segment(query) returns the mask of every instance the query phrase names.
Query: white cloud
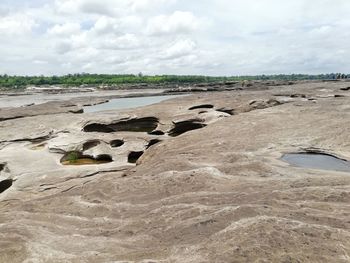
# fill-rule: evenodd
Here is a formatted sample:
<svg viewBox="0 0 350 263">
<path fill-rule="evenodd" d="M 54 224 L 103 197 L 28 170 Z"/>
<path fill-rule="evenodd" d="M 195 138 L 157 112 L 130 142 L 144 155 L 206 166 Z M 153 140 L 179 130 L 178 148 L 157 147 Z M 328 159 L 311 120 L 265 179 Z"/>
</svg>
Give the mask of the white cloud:
<svg viewBox="0 0 350 263">
<path fill-rule="evenodd" d="M 119 37 L 108 37 L 102 42 L 100 46 L 103 48 L 110 49 L 133 49 L 137 48 L 141 46 L 141 42 L 140 41 L 135 35 L 131 34 L 126 34 Z"/>
<path fill-rule="evenodd" d="M 92 63 L 88 63 L 84 65 L 83 64 L 82 69 L 85 71 L 89 71 L 93 69 L 93 64 Z"/>
<path fill-rule="evenodd" d="M 56 25 L 49 29 L 48 32 L 48 33 L 52 35 L 63 36 L 67 35 L 67 36 L 78 33 L 80 32 L 81 28 L 79 23 L 66 23 L 62 24 Z"/>
<path fill-rule="evenodd" d="M 117 20 L 115 19 L 104 16 L 98 18 L 93 27 L 92 30 L 94 32 L 97 34 L 103 34 L 110 33 L 118 31 L 119 26 Z"/>
<path fill-rule="evenodd" d="M 27 34 L 31 32 L 36 25 L 36 24 L 35 20 L 28 16 L 24 14 L 25 15 L 19 14 L 10 14 L 10 15 L 2 17 L 0 17 L 0 34 L 3 35 L 18 35 Z"/>
<path fill-rule="evenodd" d="M 161 57 L 163 59 L 172 59 L 182 57 L 188 55 L 192 53 L 196 47 L 196 43 L 189 39 L 184 39 L 186 40 L 180 40 L 171 45 L 170 47 L 166 49 L 163 53 Z"/>
<path fill-rule="evenodd" d="M 147 31 L 148 34 L 153 35 L 171 34 L 178 33 L 189 33 L 197 28 L 199 23 L 196 17 L 190 12 L 177 11 L 172 14 L 168 16 L 164 15 L 157 16 L 153 18 L 148 22 Z"/>
<path fill-rule="evenodd" d="M 150 74 L 199 74 L 222 75 L 303 72 L 307 73 L 338 72 L 350 72 L 350 50 L 348 46 L 350 42 L 350 18 L 348 14 L 350 9 L 350 0 L 297 0 L 288 2 L 277 0 L 205 0 L 199 1 L 177 0 L 49 0 L 43 5 L 38 5 L 43 1 L 33 0 L 22 6 L 16 1 L 7 1 L 0 4 L 0 70 L 10 74 L 60 74 L 84 71 L 103 73 L 137 73 L 141 71 Z"/>
<path fill-rule="evenodd" d="M 138 12 L 153 11 L 156 9 L 158 12 L 160 7 L 164 8 L 164 6 L 170 6 L 176 3 L 176 0 L 131 0 L 130 2 L 132 10 Z"/>
<path fill-rule="evenodd" d="M 57 12 L 62 13 L 74 13 L 78 11 L 78 4 L 79 0 L 78 1 L 70 0 L 55 0 L 55 6 L 54 8 Z"/>
<path fill-rule="evenodd" d="M 48 61 L 38 60 L 34 60 L 33 62 L 34 64 L 38 64 L 43 65 L 44 64 L 48 64 Z"/>
</svg>

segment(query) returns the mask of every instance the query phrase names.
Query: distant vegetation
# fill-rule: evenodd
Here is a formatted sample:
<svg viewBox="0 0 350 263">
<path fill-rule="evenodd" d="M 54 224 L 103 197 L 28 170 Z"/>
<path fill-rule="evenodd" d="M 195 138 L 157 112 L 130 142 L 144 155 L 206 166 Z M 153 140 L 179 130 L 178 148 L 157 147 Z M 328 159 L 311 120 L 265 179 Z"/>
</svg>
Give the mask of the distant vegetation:
<svg viewBox="0 0 350 263">
<path fill-rule="evenodd" d="M 96 74 L 87 74 L 71 74 L 63 76 L 16 76 L 0 75 L 0 88 L 23 88 L 29 86 L 59 85 L 68 87 L 71 86 L 78 86 L 85 85 L 89 86 L 108 85 L 135 84 L 139 84 L 143 83 L 148 84 L 189 84 L 210 82 L 229 81 L 258 80 L 322 80 L 344 78 L 350 78 L 350 74 L 348 75 L 337 73 L 314 75 L 299 74 L 283 75 L 270 75 L 248 76 L 215 77 L 205 76 L 185 76 L 169 75 L 149 76 L 145 76 L 141 74 L 135 75 L 118 75 Z"/>
</svg>

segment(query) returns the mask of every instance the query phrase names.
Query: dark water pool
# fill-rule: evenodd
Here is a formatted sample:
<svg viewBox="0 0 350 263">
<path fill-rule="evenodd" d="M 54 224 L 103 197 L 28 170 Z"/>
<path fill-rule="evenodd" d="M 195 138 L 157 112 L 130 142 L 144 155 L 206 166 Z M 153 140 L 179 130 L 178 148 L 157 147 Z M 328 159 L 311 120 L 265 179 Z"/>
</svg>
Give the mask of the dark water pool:
<svg viewBox="0 0 350 263">
<path fill-rule="evenodd" d="M 331 155 L 318 153 L 290 153 L 283 155 L 282 160 L 283 160 L 294 166 L 306 168 L 326 170 L 340 171 L 345 172 L 350 172 L 350 162 L 345 160 L 340 159 Z"/>
</svg>

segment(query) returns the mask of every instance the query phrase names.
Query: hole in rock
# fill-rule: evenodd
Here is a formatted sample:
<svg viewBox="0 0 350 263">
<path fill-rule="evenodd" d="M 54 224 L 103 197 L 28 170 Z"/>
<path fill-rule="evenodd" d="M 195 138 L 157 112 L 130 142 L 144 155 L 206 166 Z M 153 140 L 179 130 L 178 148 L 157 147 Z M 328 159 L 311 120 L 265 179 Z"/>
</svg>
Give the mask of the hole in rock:
<svg viewBox="0 0 350 263">
<path fill-rule="evenodd" d="M 12 186 L 13 180 L 11 179 L 7 179 L 0 182 L 0 193 L 4 192 L 5 191 Z"/>
<path fill-rule="evenodd" d="M 64 104 L 62 105 L 59 106 L 63 108 L 71 107 L 75 107 L 78 105 L 74 104 Z"/>
<path fill-rule="evenodd" d="M 82 109 L 78 109 L 76 110 L 70 110 L 67 112 L 75 114 L 80 114 L 84 113 L 84 110 Z"/>
<path fill-rule="evenodd" d="M 156 144 L 161 142 L 161 140 L 156 139 L 152 139 L 152 141 L 151 139 L 146 147 L 146 149 L 148 149 L 152 146 Z"/>
<path fill-rule="evenodd" d="M 5 166 L 5 164 L 1 163 L 0 164 L 0 171 L 4 170 Z"/>
<path fill-rule="evenodd" d="M 119 139 L 117 139 L 110 142 L 111 147 L 117 148 L 115 147 L 122 147 L 120 146 L 124 145 L 124 141 Z"/>
<path fill-rule="evenodd" d="M 236 114 L 234 113 L 234 109 L 224 108 L 218 108 L 220 109 L 216 109 L 216 111 L 222 112 L 232 115 Z"/>
<path fill-rule="evenodd" d="M 104 163 L 108 163 L 113 161 L 112 157 L 110 155 L 106 154 L 101 154 L 103 155 L 98 155 L 95 159 L 96 161 Z"/>
<path fill-rule="evenodd" d="M 139 132 L 151 132 L 158 127 L 158 119 L 154 117 L 144 117 L 146 118 L 129 119 L 131 120 L 121 121 L 109 124 L 104 124 L 94 123 L 86 125 L 83 129 L 86 132 L 97 132 L 108 133 L 120 131 Z"/>
<path fill-rule="evenodd" d="M 138 159 L 142 156 L 144 152 L 142 151 L 132 151 L 134 152 L 130 152 L 128 156 L 128 162 L 131 163 L 136 163 Z"/>
<path fill-rule="evenodd" d="M 293 98 L 306 98 L 306 95 L 304 94 L 291 94 L 290 97 Z"/>
<path fill-rule="evenodd" d="M 195 106 L 189 108 L 189 110 L 202 109 L 209 109 L 214 108 L 214 106 L 210 104 L 204 104 Z"/>
<path fill-rule="evenodd" d="M 290 153 L 282 155 L 282 160 L 285 161 L 294 166 L 305 168 L 316 169 L 326 170 L 330 170 L 346 172 L 350 172 L 350 162 L 339 158 L 330 154 L 314 152 L 305 152 L 301 153 Z"/>
<path fill-rule="evenodd" d="M 104 124 L 92 123 L 93 124 L 89 124 L 83 128 L 84 132 L 93 132 L 110 133 L 115 131 L 108 125 Z"/>
<path fill-rule="evenodd" d="M 208 112 L 208 111 L 200 111 L 199 114 L 209 113 Z"/>
<path fill-rule="evenodd" d="M 85 142 L 83 145 L 83 151 L 85 151 L 97 146 L 101 143 L 100 142 L 99 140 L 92 140 Z"/>
<path fill-rule="evenodd" d="M 85 165 L 98 164 L 102 164 L 109 163 L 113 161 L 112 157 L 110 155 L 104 154 L 100 155 L 95 158 L 91 156 L 87 155 L 84 155 L 80 152 L 72 151 L 74 152 L 69 152 L 64 155 L 61 159 L 61 163 L 64 165 Z"/>
<path fill-rule="evenodd" d="M 184 133 L 189 131 L 198 129 L 202 128 L 206 126 L 205 124 L 194 121 L 182 121 L 184 122 L 179 122 L 175 124 L 175 126 L 168 132 L 169 136 L 174 137 L 178 136 Z"/>
<path fill-rule="evenodd" d="M 162 131 L 160 130 L 156 130 L 151 132 L 150 132 L 147 134 L 154 135 L 159 135 L 160 136 L 166 134 Z"/>
</svg>

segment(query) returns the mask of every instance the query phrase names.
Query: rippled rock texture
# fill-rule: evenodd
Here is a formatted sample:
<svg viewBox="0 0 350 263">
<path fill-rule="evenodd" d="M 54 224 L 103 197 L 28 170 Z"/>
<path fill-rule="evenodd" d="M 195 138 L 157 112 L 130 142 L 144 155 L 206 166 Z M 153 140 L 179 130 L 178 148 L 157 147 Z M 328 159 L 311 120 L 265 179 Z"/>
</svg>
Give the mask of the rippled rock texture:
<svg viewBox="0 0 350 263">
<path fill-rule="evenodd" d="M 114 111 L 89 114 L 60 113 L 0 121 L 0 262 L 222 262 L 350 262 L 350 174 L 346 172 L 293 167 L 281 159 L 282 155 L 313 149 L 333 155 L 346 160 L 350 160 L 350 100 L 347 82 L 313 82 L 275 87 L 271 85 L 260 90 L 253 89 L 220 93 L 200 93 L 129 111 Z M 60 163 L 87 156 L 90 160 L 107 162 L 81 165 L 65 165 Z"/>
</svg>

